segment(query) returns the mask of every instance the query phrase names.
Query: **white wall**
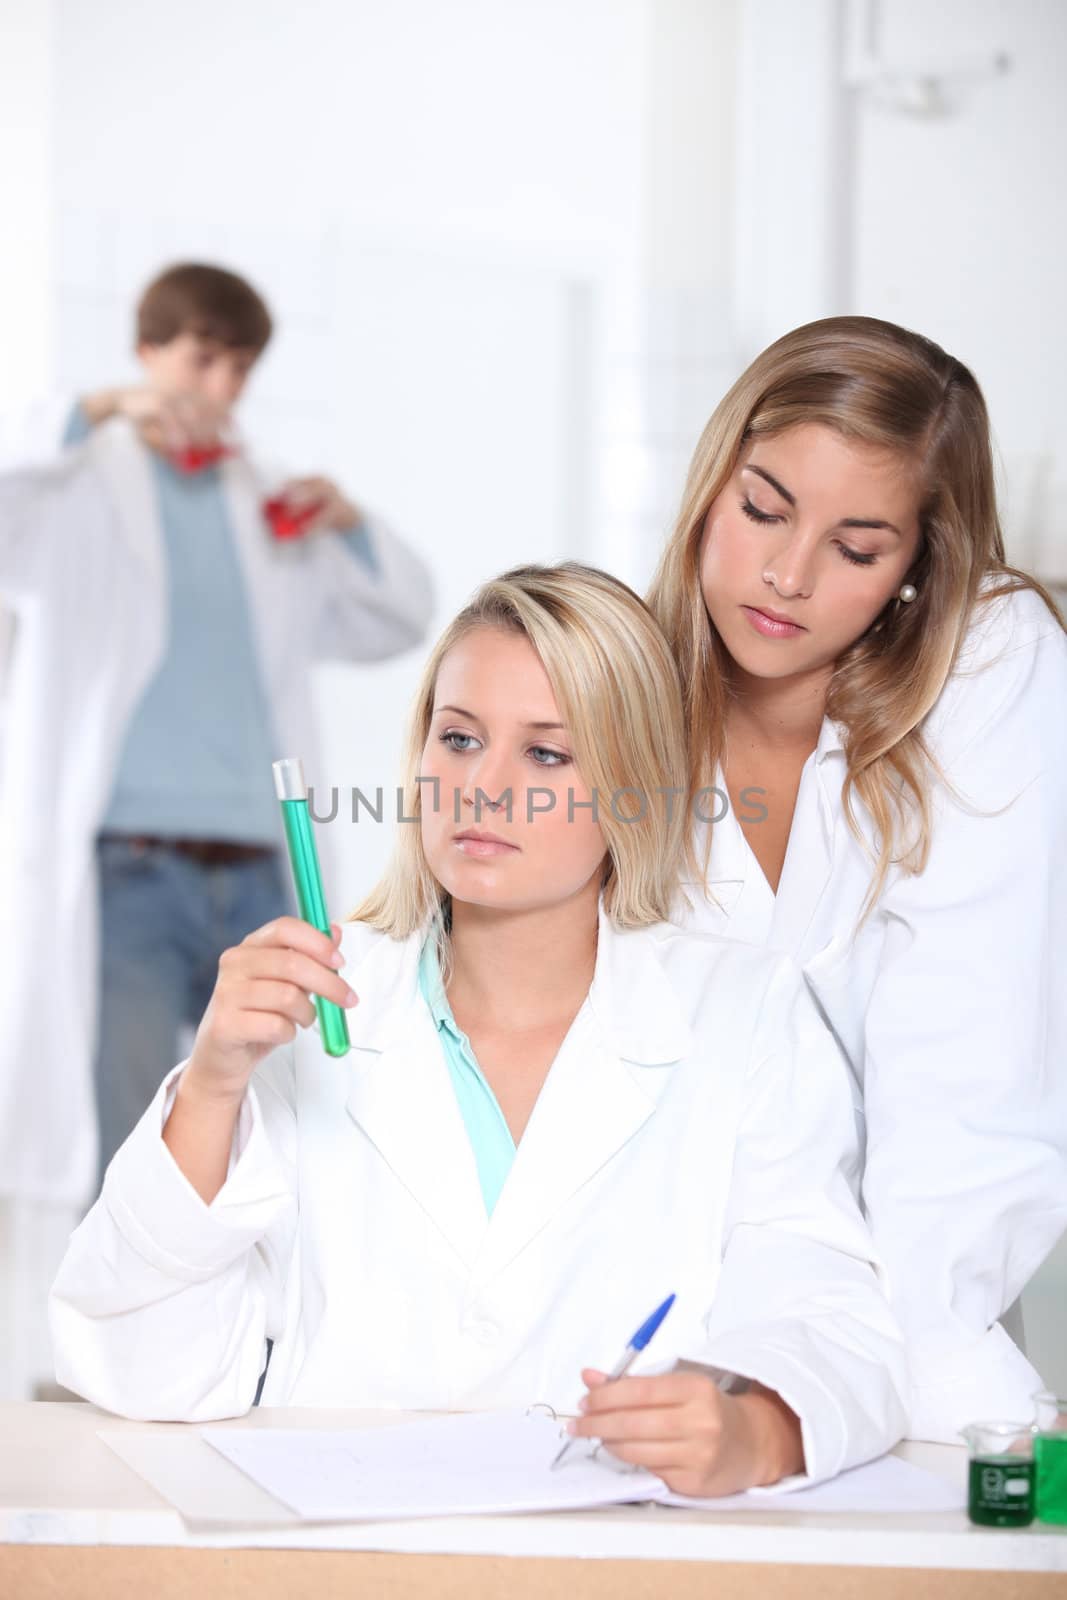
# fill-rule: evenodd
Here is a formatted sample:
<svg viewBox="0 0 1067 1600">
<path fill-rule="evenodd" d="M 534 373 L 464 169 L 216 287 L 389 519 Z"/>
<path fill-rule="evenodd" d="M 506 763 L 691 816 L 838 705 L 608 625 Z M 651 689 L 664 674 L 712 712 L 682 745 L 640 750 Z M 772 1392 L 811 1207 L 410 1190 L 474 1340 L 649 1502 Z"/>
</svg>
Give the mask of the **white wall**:
<svg viewBox="0 0 1067 1600">
<path fill-rule="evenodd" d="M 642 252 L 630 338 L 621 335 L 614 374 L 622 397 L 632 392 L 637 425 L 629 428 L 620 414 L 614 479 L 620 490 L 633 492 L 633 551 L 623 574 L 640 589 L 645 588 L 676 511 L 693 448 L 709 416 L 739 370 L 739 352 L 731 311 L 734 224 L 737 6 L 698 0 L 655 0 L 646 51 L 648 106 L 642 168 L 643 200 Z"/>
<path fill-rule="evenodd" d="M 742 204 L 739 208 L 737 271 L 738 323 L 747 355 L 803 320 L 853 311 L 904 323 L 932 337 L 971 367 L 984 388 L 1001 454 L 1009 555 L 1051 581 L 1067 579 L 1067 393 L 1060 379 L 1067 357 L 1067 307 L 1062 292 L 1067 216 L 1058 194 L 1067 154 L 1061 75 L 1067 52 L 1067 8 L 1058 0 L 1033 0 L 1009 6 L 994 0 L 825 0 L 742 0 L 739 89 Z"/>
<path fill-rule="evenodd" d="M 0 0 L 0 199 L 4 246 L 0 251 L 0 419 L 17 409 L 26 394 L 47 386 L 52 379 L 55 323 L 52 271 L 53 218 L 51 180 L 52 158 L 52 95 L 54 36 L 51 0 Z M 0 601 L 0 764 L 3 758 L 3 686 L 14 647 L 15 619 Z"/>
<path fill-rule="evenodd" d="M 640 47 L 646 7 L 637 0 L 550 0 L 536 5 L 500 5 L 491 0 L 404 0 L 389 6 L 368 0 L 224 0 L 191 0 L 170 9 L 119 0 L 87 7 L 78 0 L 59 0 L 58 199 L 64 209 L 84 199 L 125 212 L 227 222 L 235 216 L 318 225 L 333 215 L 424 244 L 429 237 L 516 248 L 537 256 L 558 252 L 571 262 L 576 245 L 620 244 L 633 230 L 637 198 L 631 177 L 640 159 L 642 90 Z"/>
<path fill-rule="evenodd" d="M 5 242 L 0 254 L 0 414 L 20 403 L 27 389 L 36 390 L 50 380 L 54 325 L 52 285 L 52 202 L 54 34 L 52 0 L 0 0 L 0 192 Z"/>
<path fill-rule="evenodd" d="M 1067 7 L 1059 0 L 1030 0 L 1007 7 L 999 0 L 890 0 L 875 7 L 877 59 L 885 65 L 913 62 L 936 76 L 932 109 L 925 113 L 899 109 L 914 91 L 913 80 L 859 95 L 856 116 L 855 194 L 850 306 L 918 328 L 972 366 L 986 394 L 1007 473 L 1009 537 L 1016 559 L 1051 578 L 1067 580 L 1067 309 L 1063 287 L 1067 245 L 1067 211 L 1062 202 L 1063 173 L 1067 170 L 1067 118 L 1064 114 L 1063 74 L 1067 56 Z"/>
</svg>

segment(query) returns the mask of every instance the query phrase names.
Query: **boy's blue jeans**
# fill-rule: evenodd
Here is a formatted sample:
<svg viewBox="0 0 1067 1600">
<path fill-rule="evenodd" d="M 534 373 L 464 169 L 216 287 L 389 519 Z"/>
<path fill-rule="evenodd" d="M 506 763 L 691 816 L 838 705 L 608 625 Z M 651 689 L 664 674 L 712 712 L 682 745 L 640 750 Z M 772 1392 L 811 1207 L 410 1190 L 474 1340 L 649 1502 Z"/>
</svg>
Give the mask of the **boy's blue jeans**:
<svg viewBox="0 0 1067 1600">
<path fill-rule="evenodd" d="M 179 1060 L 182 1026 L 197 1027 L 212 994 L 221 953 L 276 916 L 295 913 L 284 864 L 276 852 L 232 863 L 206 865 L 162 846 L 113 835 L 98 839 L 100 911 L 100 1008 L 95 1080 L 100 1147 L 99 1182 L 111 1158 L 143 1114 L 165 1075 Z"/>
</svg>

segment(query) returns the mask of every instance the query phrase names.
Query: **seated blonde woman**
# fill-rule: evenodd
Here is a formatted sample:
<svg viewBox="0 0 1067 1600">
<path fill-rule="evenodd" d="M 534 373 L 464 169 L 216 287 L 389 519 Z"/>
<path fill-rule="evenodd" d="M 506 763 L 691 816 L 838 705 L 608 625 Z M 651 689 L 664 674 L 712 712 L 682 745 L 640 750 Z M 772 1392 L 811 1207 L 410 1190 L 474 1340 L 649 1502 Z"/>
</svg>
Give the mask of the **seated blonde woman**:
<svg viewBox="0 0 1067 1600">
<path fill-rule="evenodd" d="M 626 586 L 594 569 L 523 567 L 485 585 L 436 645 L 416 700 L 406 770 L 407 816 L 381 884 L 333 939 L 290 917 L 257 929 L 226 955 L 189 1059 L 171 1072 L 109 1169 L 100 1200 L 74 1235 L 53 1291 L 52 1322 L 59 1380 L 102 1406 L 132 1417 L 199 1421 L 245 1413 L 258 1394 L 269 1405 L 482 1409 L 545 1403 L 570 1413 L 586 1387 L 576 1433 L 602 1439 L 617 1458 L 649 1468 L 680 1494 L 719 1495 L 754 1485 L 822 1478 L 887 1450 L 903 1431 L 902 1351 L 849 1183 L 857 1161 L 848 1077 L 791 961 L 665 924 L 684 849 L 686 754 L 677 671 L 652 616 Z M 651 1309 L 672 1292 L 678 1299 L 641 1366 L 614 1382 L 604 1372 Z M 346 1007 L 353 1049 L 341 1060 L 326 1055 L 315 1027 L 311 993 Z"/>
</svg>

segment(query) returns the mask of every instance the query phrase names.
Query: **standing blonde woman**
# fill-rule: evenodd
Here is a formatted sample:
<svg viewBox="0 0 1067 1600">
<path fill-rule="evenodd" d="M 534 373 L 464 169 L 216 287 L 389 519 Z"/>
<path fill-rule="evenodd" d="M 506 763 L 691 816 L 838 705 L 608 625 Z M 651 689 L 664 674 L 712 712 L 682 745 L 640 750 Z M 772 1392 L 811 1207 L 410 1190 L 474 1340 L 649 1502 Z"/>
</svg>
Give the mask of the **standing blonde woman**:
<svg viewBox="0 0 1067 1600">
<path fill-rule="evenodd" d="M 903 1355 L 848 1178 L 857 1153 L 846 1069 L 791 960 L 678 931 L 665 922 L 684 850 L 684 809 L 662 803 L 686 778 L 681 698 L 671 654 L 647 610 L 623 584 L 589 568 L 520 569 L 484 586 L 436 646 L 417 697 L 406 772 L 406 817 L 392 869 L 337 942 L 288 917 L 258 930 L 225 956 L 189 1061 L 174 1070 L 109 1168 L 100 1200 L 74 1237 L 53 1293 L 53 1330 L 60 1380 L 101 1405 L 135 1416 L 198 1420 L 247 1410 L 272 1339 L 263 1403 L 478 1410 L 544 1401 L 566 1411 L 589 1389 L 575 1432 L 603 1439 L 620 1459 L 652 1469 L 679 1493 L 714 1494 L 804 1474 L 820 1478 L 890 1447 L 903 1425 Z M 696 1364 L 607 1382 L 604 1373 L 631 1332 L 669 1292 L 678 1299 L 655 1344 L 656 1365 Z M 322 1051 L 309 992 L 348 1007 L 353 1051 L 338 1061 Z M 725 1375 L 751 1380 L 744 1393 L 724 1392 Z"/>
<path fill-rule="evenodd" d="M 999 1322 L 1067 1224 L 1067 648 L 1057 608 L 1037 583 L 1005 565 L 985 404 L 971 372 L 929 340 L 888 323 L 856 316 L 815 322 L 784 336 L 756 359 L 718 406 L 696 449 L 679 518 L 649 597 L 680 664 L 691 753 L 690 785 L 696 816 L 685 922 L 796 956 L 852 1067 L 867 1133 L 862 1198 L 910 1350 L 912 1436 L 946 1440 L 975 1416 L 1029 1417 L 1037 1376 Z"/>
</svg>

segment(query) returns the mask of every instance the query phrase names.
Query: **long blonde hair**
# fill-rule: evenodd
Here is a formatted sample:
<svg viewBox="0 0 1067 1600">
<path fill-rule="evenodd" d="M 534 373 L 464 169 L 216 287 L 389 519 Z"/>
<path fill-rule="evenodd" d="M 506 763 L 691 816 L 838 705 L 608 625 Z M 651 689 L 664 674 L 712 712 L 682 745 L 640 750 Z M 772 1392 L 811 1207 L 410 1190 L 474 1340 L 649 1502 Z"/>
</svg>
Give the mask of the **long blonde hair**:
<svg viewBox="0 0 1067 1600">
<path fill-rule="evenodd" d="M 670 648 L 644 602 L 621 581 L 597 569 L 570 562 L 555 566 L 522 566 L 484 584 L 441 636 L 427 661 L 410 716 L 403 775 L 406 817 L 417 818 L 423 801 L 418 769 L 432 720 L 436 681 L 444 656 L 471 631 L 488 626 L 526 637 L 543 664 L 571 738 L 577 770 L 595 796 L 606 849 L 603 895 L 605 910 L 617 927 L 642 927 L 667 919 L 685 857 L 687 760 L 680 683 Z M 429 868 L 418 825 L 401 826 L 385 875 L 351 916 L 399 939 L 430 923 L 441 929 L 447 921 L 447 895 Z"/>
<path fill-rule="evenodd" d="M 894 863 L 913 875 L 924 870 L 930 845 L 932 779 L 941 776 L 920 730 L 952 670 L 976 606 L 1023 587 L 1034 588 L 1063 626 L 1055 601 L 1035 579 L 1007 564 L 997 510 L 989 422 L 983 396 L 971 371 L 929 339 L 890 323 L 866 317 L 833 317 L 801 326 L 769 346 L 738 379 L 711 416 L 693 456 L 675 529 L 660 560 L 648 598 L 680 665 L 689 742 L 691 791 L 713 782 L 723 751 L 732 662 L 707 613 L 700 584 L 700 546 L 708 511 L 734 472 L 744 447 L 797 426 L 819 424 L 853 440 L 891 450 L 916 462 L 921 486 L 919 548 L 908 577 L 919 593 L 910 605 L 893 601 L 836 662 L 827 697 L 826 715 L 843 725 L 847 767 L 842 799 L 850 828 L 863 841 L 852 802 L 858 797 L 874 821 L 878 846 L 864 914 L 872 907 Z M 710 833 L 699 861 L 693 836 L 689 842 L 689 868 L 703 879 L 710 849 Z"/>
</svg>

